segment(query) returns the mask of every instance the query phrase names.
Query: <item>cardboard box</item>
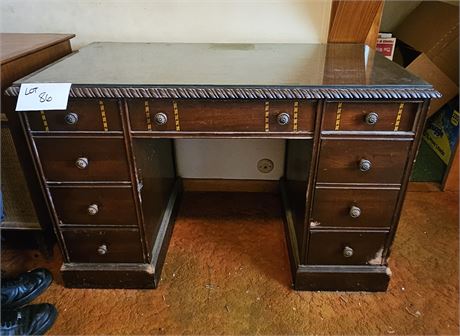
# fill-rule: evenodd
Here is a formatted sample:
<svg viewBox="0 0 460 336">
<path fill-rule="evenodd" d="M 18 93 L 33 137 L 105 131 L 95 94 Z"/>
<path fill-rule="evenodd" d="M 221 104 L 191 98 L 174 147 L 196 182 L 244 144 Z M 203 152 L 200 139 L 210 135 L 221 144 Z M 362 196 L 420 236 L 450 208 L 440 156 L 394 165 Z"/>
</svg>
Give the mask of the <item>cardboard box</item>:
<svg viewBox="0 0 460 336">
<path fill-rule="evenodd" d="M 428 120 L 426 128 L 423 135 L 423 138 L 427 143 L 436 153 L 446 165 L 450 164 L 452 157 L 455 152 L 457 145 L 459 133 L 459 125 L 460 115 L 458 109 L 458 101 L 454 100 L 443 106 L 435 115 L 434 115 Z"/>
<path fill-rule="evenodd" d="M 381 53 L 387 58 L 391 60 L 393 60 L 394 51 L 396 43 L 396 38 L 392 37 L 392 33 L 379 33 L 376 46 L 376 51 L 380 52 Z"/>
<path fill-rule="evenodd" d="M 459 66 L 459 55 L 458 51 L 459 37 L 459 6 L 437 1 L 422 1 L 420 5 L 395 29 L 394 34 L 398 39 L 394 57 L 394 61 L 405 67 L 410 71 L 433 85 L 444 96 L 440 99 L 433 100 L 428 114 L 431 115 L 458 94 Z"/>
</svg>

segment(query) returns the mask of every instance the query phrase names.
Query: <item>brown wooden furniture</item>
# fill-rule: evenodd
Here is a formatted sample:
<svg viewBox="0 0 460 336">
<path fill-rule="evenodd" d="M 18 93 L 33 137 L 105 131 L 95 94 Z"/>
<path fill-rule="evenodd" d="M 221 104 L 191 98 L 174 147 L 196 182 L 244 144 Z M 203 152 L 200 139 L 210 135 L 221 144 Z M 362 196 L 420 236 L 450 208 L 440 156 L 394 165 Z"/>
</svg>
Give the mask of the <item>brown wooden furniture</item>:
<svg viewBox="0 0 460 336">
<path fill-rule="evenodd" d="M 382 291 L 386 289 L 391 275 L 387 262 L 430 99 L 440 96 L 430 85 L 363 45 L 241 44 L 171 44 L 95 43 L 33 76 L 18 82 L 8 89 L 10 113 L 20 117 L 36 172 L 52 218 L 64 258 L 62 269 L 65 285 L 74 287 L 135 288 L 152 288 L 157 286 L 172 230 L 182 188 L 181 178 L 175 172 L 173 138 L 286 138 L 286 153 L 284 176 L 279 183 L 284 206 L 286 231 L 294 288 L 301 290 L 355 290 Z M 70 101 L 67 111 L 13 112 L 20 84 L 34 82 L 72 82 Z"/>
<path fill-rule="evenodd" d="M 328 40 L 329 43 L 364 43 L 375 49 L 376 44 L 383 12 L 384 0 L 372 0 L 368 1 L 364 0 L 357 1 L 341 0 L 333 0 L 331 10 L 329 31 Z"/>
<path fill-rule="evenodd" d="M 53 240 L 52 221 L 43 198 L 36 197 L 35 202 L 36 207 L 34 211 L 23 174 L 19 171 L 20 167 L 14 148 L 21 154 L 20 156 L 25 162 L 23 166 L 28 167 L 24 172 L 25 177 L 28 181 L 32 192 L 41 193 L 39 182 L 35 173 L 31 168 L 32 162 L 29 157 L 23 133 L 16 115 L 10 115 L 8 122 L 4 115 L 5 106 L 2 98 L 2 175 L 3 195 L 6 207 L 6 217 L 0 226 L 0 230 L 34 230 L 44 234 L 44 238 L 50 248 Z M 34 34 L 0 33 L 1 91 L 3 97 L 3 91 L 15 81 L 71 53 L 70 39 L 76 35 L 70 34 Z M 9 132 L 13 132 L 14 146 Z M 43 236 L 36 236 L 42 241 Z"/>
</svg>

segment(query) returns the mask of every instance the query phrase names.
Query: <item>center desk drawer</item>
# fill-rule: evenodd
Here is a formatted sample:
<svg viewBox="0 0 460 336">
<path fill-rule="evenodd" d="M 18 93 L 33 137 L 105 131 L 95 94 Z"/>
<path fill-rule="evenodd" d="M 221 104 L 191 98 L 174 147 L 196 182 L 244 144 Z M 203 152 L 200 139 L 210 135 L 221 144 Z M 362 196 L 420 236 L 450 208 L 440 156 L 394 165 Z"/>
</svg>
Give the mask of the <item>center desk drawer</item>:
<svg viewBox="0 0 460 336">
<path fill-rule="evenodd" d="M 122 138 L 69 138 L 41 137 L 39 138 L 34 138 L 45 176 L 48 181 L 129 181 L 130 179 L 124 141 Z"/>
<path fill-rule="evenodd" d="M 100 100 L 94 99 L 74 99 L 69 101 L 67 110 L 56 110 L 37 112 L 27 112 L 26 116 L 28 120 L 30 128 L 33 131 L 90 131 L 121 131 L 122 129 L 119 109 L 117 100 L 111 99 Z"/>
<path fill-rule="evenodd" d="M 61 224 L 82 225 L 125 225 L 136 226 L 137 224 L 135 207 L 131 187 L 51 187 L 50 190 L 54 206 Z"/>
<path fill-rule="evenodd" d="M 296 100 L 239 100 L 185 99 L 179 100 L 157 99 L 147 100 L 133 99 L 128 101 L 128 105 L 131 127 L 133 131 L 182 131 L 205 132 L 312 132 L 314 127 L 314 120 L 316 108 L 316 101 Z"/>
<path fill-rule="evenodd" d="M 143 257 L 139 235 L 137 229 L 125 229 L 121 230 L 111 229 L 63 229 L 62 232 L 64 238 L 65 246 L 71 262 L 77 262 L 114 263 L 143 262 Z"/>
<path fill-rule="evenodd" d="M 321 149 L 319 162 L 317 182 L 330 183 L 390 183 L 397 184 L 401 183 L 402 178 L 407 159 L 408 151 L 412 142 L 408 140 L 372 140 L 328 139 L 321 141 Z"/>
<path fill-rule="evenodd" d="M 308 258 L 307 263 L 311 265 L 381 265 L 385 241 L 387 236 L 387 232 L 341 231 L 311 231 L 309 246 Z"/>
<path fill-rule="evenodd" d="M 317 190 L 316 188 L 312 213 L 312 223 L 310 224 L 312 228 L 325 227 L 383 227 L 388 228 L 392 225 L 392 220 L 396 205 L 399 190 L 385 189 L 336 189 L 322 188 Z"/>
</svg>

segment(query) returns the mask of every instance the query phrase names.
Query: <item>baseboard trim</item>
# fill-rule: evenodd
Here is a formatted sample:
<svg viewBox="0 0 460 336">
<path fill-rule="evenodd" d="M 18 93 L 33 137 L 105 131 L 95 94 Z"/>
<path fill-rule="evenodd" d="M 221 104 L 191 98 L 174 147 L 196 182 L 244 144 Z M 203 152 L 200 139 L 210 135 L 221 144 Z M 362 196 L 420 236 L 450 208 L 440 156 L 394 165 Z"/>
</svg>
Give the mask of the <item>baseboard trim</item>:
<svg viewBox="0 0 460 336">
<path fill-rule="evenodd" d="M 230 179 L 192 179 L 188 178 L 183 180 L 184 191 L 193 192 L 258 192 L 279 193 L 279 180 L 252 180 Z"/>
</svg>

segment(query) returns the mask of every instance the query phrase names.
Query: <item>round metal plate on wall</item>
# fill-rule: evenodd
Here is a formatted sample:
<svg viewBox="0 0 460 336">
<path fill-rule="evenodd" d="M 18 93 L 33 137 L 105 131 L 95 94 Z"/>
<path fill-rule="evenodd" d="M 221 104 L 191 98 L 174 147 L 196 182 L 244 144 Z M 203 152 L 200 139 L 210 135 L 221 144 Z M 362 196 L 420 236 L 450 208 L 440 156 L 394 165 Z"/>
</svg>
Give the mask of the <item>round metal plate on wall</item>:
<svg viewBox="0 0 460 336">
<path fill-rule="evenodd" d="M 273 170 L 274 166 L 274 164 L 272 160 L 268 159 L 262 159 L 258 161 L 257 165 L 257 169 L 262 173 L 269 173 Z"/>
</svg>

